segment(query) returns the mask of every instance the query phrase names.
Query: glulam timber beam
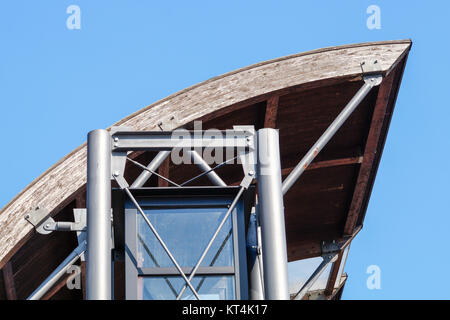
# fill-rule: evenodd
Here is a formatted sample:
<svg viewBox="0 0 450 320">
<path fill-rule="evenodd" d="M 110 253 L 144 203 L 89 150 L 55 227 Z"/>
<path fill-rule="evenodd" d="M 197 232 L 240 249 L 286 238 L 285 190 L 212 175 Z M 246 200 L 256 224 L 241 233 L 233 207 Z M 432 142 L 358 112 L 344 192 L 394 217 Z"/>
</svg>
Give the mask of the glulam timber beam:
<svg viewBox="0 0 450 320">
<path fill-rule="evenodd" d="M 13 271 L 11 262 L 7 262 L 9 263 L 6 263 L 2 270 L 6 295 L 7 300 L 15 300 L 17 299 L 15 285 Z"/>
<path fill-rule="evenodd" d="M 158 168 L 158 174 L 164 177 L 169 179 L 169 171 L 170 161 L 170 157 L 167 157 Z M 160 177 L 158 177 L 158 187 L 167 187 L 169 186 L 168 181 L 163 179 Z"/>
<path fill-rule="evenodd" d="M 331 271 L 328 279 L 327 284 L 325 291 L 326 296 L 327 295 L 331 295 L 334 291 L 335 285 L 339 271 L 342 262 L 343 254 L 344 250 L 340 250 L 337 260 L 333 262 Z"/>
<path fill-rule="evenodd" d="M 351 202 L 344 229 L 344 235 L 352 234 L 358 222 L 359 217 L 364 214 L 365 208 L 362 207 L 367 204 L 373 182 L 372 176 L 376 171 L 383 149 L 385 134 L 382 134 L 383 129 L 387 131 L 391 115 L 386 115 L 395 103 L 398 90 L 398 81 L 397 77 L 401 77 L 406 61 L 404 61 L 402 66 L 397 66 L 382 82 L 379 88 L 378 94 L 365 147 L 363 156 L 363 160 L 361 164 Z M 396 88 L 393 87 L 397 84 Z"/>
<path fill-rule="evenodd" d="M 320 161 L 311 163 L 306 169 L 307 171 L 317 169 L 331 167 L 346 165 L 358 164 L 362 162 L 363 161 L 363 157 L 351 157 L 347 158 L 344 158 L 328 160 Z M 282 169 L 282 176 L 287 175 L 296 167 L 288 167 L 290 168 L 286 168 Z"/>
<path fill-rule="evenodd" d="M 275 95 L 276 96 L 272 96 L 267 100 L 266 105 L 265 115 L 264 124 L 264 128 L 275 128 L 277 119 L 279 96 Z"/>
</svg>

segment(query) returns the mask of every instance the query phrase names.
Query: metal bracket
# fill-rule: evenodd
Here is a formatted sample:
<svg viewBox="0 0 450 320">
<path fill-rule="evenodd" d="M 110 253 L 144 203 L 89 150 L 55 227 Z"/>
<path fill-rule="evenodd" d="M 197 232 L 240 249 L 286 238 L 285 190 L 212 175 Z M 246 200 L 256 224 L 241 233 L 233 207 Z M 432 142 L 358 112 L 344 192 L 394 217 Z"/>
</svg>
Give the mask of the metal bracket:
<svg viewBox="0 0 450 320">
<path fill-rule="evenodd" d="M 84 219 L 84 223 L 81 219 L 79 222 L 56 222 L 53 218 L 49 216 L 49 211 L 45 208 L 36 207 L 34 211 L 26 215 L 25 219 L 34 226 L 36 231 L 40 234 L 45 235 L 49 234 L 54 231 L 72 231 L 81 232 L 86 231 L 86 219 Z"/>
<path fill-rule="evenodd" d="M 129 186 L 125 179 L 123 175 L 125 170 L 126 159 L 128 152 L 126 151 L 112 151 L 111 154 L 111 179 L 115 179 L 119 185 L 122 189 Z M 117 144 L 118 138 L 113 136 L 118 132 L 127 131 L 133 130 L 129 127 L 125 126 L 115 126 L 110 129 L 111 141 L 111 148 L 113 149 Z"/>
<path fill-rule="evenodd" d="M 60 221 L 56 222 L 51 218 L 45 221 L 42 225 L 43 225 L 43 229 L 48 232 L 59 231 L 69 231 L 82 232 L 86 231 L 86 224 L 74 222 L 68 222 Z"/>
<path fill-rule="evenodd" d="M 382 81 L 383 77 L 381 74 L 373 74 L 371 75 L 363 76 L 363 79 L 365 83 L 373 87 L 380 85 Z"/>
<path fill-rule="evenodd" d="M 337 259 L 338 255 L 342 248 L 342 244 L 337 242 L 334 240 L 331 242 L 327 242 L 323 241 L 321 247 L 322 253 L 322 257 L 325 261 L 329 262 L 333 262 Z"/>
<path fill-rule="evenodd" d="M 44 225 L 48 224 L 53 223 L 55 222 L 53 218 L 49 216 L 50 214 L 49 212 L 46 208 L 42 208 L 38 206 L 34 209 L 34 211 L 28 213 L 25 217 L 26 220 L 34 226 L 36 231 L 40 234 L 48 234 L 52 232 L 52 231 L 45 230 Z"/>
<path fill-rule="evenodd" d="M 87 212 L 86 208 L 75 208 L 73 209 L 74 219 L 75 223 L 85 227 L 87 227 Z M 78 243 L 79 245 L 85 241 L 87 241 L 87 232 L 79 231 L 78 230 L 77 235 Z M 85 254 L 83 253 L 80 257 L 81 261 L 85 261 Z"/>
<path fill-rule="evenodd" d="M 244 179 L 242 180 L 240 185 L 246 189 L 253 183 L 256 178 L 256 164 L 257 160 L 256 155 L 257 157 L 256 146 L 256 138 L 254 126 L 233 126 L 233 129 L 237 131 L 244 131 L 246 134 L 246 139 L 249 146 L 247 151 L 243 152 L 243 151 L 239 152 L 239 159 L 241 163 L 244 173 Z"/>
<path fill-rule="evenodd" d="M 368 84 L 372 86 L 378 86 L 382 81 L 382 73 L 381 64 L 377 61 L 379 60 L 374 60 L 372 61 L 362 61 L 360 64 L 363 74 L 363 80 Z"/>
<path fill-rule="evenodd" d="M 322 254 L 333 253 L 340 251 L 342 245 L 334 240 L 330 242 L 323 241 L 321 246 Z"/>
<path fill-rule="evenodd" d="M 373 74 L 377 74 L 381 73 L 381 65 L 378 60 L 374 60 L 372 61 L 362 61 L 360 64 L 362 71 L 364 74 L 365 75 Z"/>
<path fill-rule="evenodd" d="M 172 115 L 165 118 L 158 122 L 158 124 L 157 124 L 161 131 L 171 131 L 175 129 L 181 125 L 176 117 L 177 116 Z"/>
</svg>

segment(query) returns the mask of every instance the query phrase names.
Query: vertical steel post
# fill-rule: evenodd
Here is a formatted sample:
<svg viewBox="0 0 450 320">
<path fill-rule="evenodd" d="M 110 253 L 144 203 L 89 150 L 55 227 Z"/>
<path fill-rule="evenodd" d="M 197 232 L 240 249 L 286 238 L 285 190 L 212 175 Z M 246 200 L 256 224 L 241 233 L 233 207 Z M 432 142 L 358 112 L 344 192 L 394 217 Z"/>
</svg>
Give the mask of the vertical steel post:
<svg viewBox="0 0 450 320">
<path fill-rule="evenodd" d="M 249 272 L 249 300 L 263 300 L 264 298 L 263 277 L 260 262 L 258 240 L 258 228 L 256 210 L 252 212 L 250 216 L 247 234 L 247 249 Z"/>
<path fill-rule="evenodd" d="M 111 300 L 111 149 L 110 134 L 105 130 L 94 130 L 88 133 L 87 156 L 87 300 Z"/>
<path fill-rule="evenodd" d="M 288 283 L 287 258 L 284 211 L 282 188 L 278 130 L 266 128 L 259 130 L 257 134 L 258 148 L 258 195 L 262 242 L 264 280 L 265 298 L 271 300 L 289 300 Z"/>
</svg>

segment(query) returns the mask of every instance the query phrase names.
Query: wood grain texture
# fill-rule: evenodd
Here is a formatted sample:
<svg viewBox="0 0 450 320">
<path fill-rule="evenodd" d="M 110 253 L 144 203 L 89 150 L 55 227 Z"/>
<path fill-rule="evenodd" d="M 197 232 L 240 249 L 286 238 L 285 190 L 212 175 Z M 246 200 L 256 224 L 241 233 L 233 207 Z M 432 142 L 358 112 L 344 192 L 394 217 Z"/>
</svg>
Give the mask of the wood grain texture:
<svg viewBox="0 0 450 320">
<path fill-rule="evenodd" d="M 384 123 L 386 112 L 394 83 L 395 73 L 392 73 L 384 79 L 380 86 L 369 132 L 363 158 L 356 183 L 355 189 L 345 225 L 344 234 L 352 234 L 361 211 L 361 209 L 367 190 L 367 186 L 370 180 L 370 176 L 373 169 L 373 165 L 376 159 L 377 152 L 382 152 L 377 150 L 381 136 L 381 132 Z"/>
<path fill-rule="evenodd" d="M 279 96 L 274 95 L 267 100 L 265 113 L 264 128 L 275 128 L 276 126 L 277 115 L 278 109 Z"/>
<path fill-rule="evenodd" d="M 388 74 L 407 53 L 411 45 L 410 40 L 402 40 L 327 48 L 285 57 L 253 65 L 206 81 L 181 91 L 136 112 L 114 124 L 128 126 L 136 130 L 159 130 L 158 123 L 170 116 L 174 116 L 179 127 L 202 117 L 213 118 L 223 110 L 232 111 L 234 106 L 243 107 L 250 102 L 254 102 L 274 92 L 288 88 L 305 86 L 325 80 L 361 76 L 360 62 L 377 59 L 384 73 Z M 84 188 L 86 181 L 86 145 L 84 144 L 62 159 L 30 184 L 0 211 L 0 269 L 33 233 L 33 227 L 23 218 L 31 209 L 38 205 L 46 208 L 54 214 L 74 199 L 78 191 Z"/>
<path fill-rule="evenodd" d="M 12 266 L 11 262 L 7 262 L 2 270 L 3 277 L 6 296 L 7 300 L 16 300 L 17 298 L 15 286 L 13 273 Z"/>
</svg>

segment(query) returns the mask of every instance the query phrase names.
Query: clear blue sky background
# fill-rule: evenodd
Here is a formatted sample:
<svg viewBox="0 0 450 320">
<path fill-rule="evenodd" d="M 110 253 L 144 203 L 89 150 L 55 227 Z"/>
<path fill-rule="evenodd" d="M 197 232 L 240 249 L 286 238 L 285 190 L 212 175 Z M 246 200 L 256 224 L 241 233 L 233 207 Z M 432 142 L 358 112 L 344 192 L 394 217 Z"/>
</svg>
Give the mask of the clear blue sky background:
<svg viewBox="0 0 450 320">
<path fill-rule="evenodd" d="M 95 1 L 79 0 L 29 1 L 9 0 L 0 3 L 0 110 L 3 135 L 0 162 L 2 170 L 0 200 L 1 207 L 30 182 L 59 159 L 83 142 L 89 130 L 106 127 L 127 115 L 165 96 L 214 76 L 264 60 L 322 47 L 371 41 L 411 38 L 414 42 L 405 73 L 363 230 L 353 243 L 346 270 L 350 276 L 343 295 L 343 299 L 413 299 L 450 298 L 447 272 L 450 262 L 447 246 L 450 220 L 449 203 L 449 94 L 448 84 L 449 64 L 448 17 L 450 1 L 249 1 L 136 1 Z M 66 25 L 66 9 L 71 3 L 81 7 L 81 30 L 67 30 Z M 373 263 L 381 268 L 381 290 L 368 290 L 366 286 L 366 268 Z M 370 30 L 366 27 L 367 7 L 373 3 L 381 8 L 381 30 Z"/>
</svg>

